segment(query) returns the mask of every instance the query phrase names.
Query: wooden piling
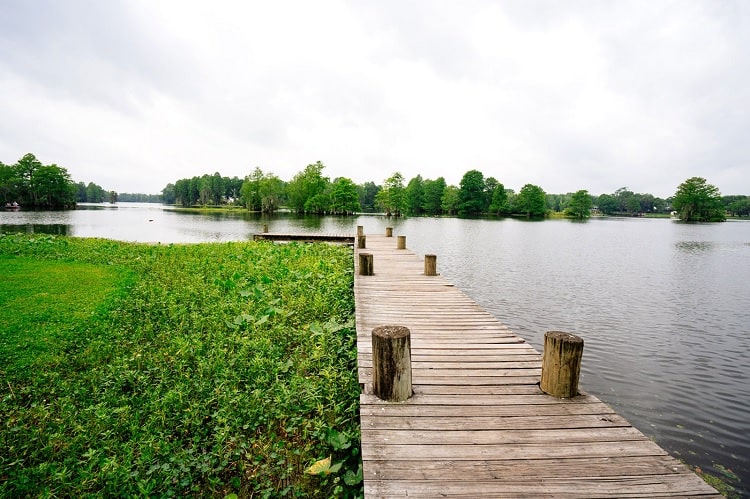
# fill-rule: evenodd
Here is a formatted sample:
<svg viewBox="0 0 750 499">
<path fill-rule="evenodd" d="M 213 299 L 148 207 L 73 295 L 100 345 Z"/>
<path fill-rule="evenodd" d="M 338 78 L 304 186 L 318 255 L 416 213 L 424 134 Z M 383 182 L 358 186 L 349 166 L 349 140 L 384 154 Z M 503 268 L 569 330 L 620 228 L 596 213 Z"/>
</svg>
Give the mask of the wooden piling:
<svg viewBox="0 0 750 499">
<path fill-rule="evenodd" d="M 426 254 L 424 258 L 424 274 L 427 276 L 437 276 L 436 258 L 436 254 Z"/>
<path fill-rule="evenodd" d="M 398 236 L 397 237 L 397 249 L 401 250 L 406 249 L 406 236 L 404 235 L 400 235 Z"/>
<path fill-rule="evenodd" d="M 386 237 L 392 237 L 393 235 L 393 228 L 391 227 L 386 227 Z"/>
<path fill-rule="evenodd" d="M 264 224 L 263 227 L 263 233 L 267 233 L 269 232 L 269 228 L 268 224 Z"/>
<path fill-rule="evenodd" d="M 543 392 L 559 398 L 571 398 L 577 396 L 581 362 L 584 342 L 582 338 L 572 334 L 558 331 L 547 331 L 544 337 L 544 345 L 540 387 Z"/>
<path fill-rule="evenodd" d="M 366 247 L 366 236 L 364 235 L 358 235 L 357 238 L 357 245 L 358 249 L 365 249 Z"/>
<path fill-rule="evenodd" d="M 410 330 L 403 326 L 378 326 L 372 330 L 373 391 L 374 395 L 383 400 L 395 402 L 403 402 L 413 394 L 412 385 L 411 358 Z"/>
<path fill-rule="evenodd" d="M 370 253 L 359 253 L 359 275 L 368 276 L 374 275 L 374 268 L 373 255 Z"/>
<path fill-rule="evenodd" d="M 362 225 L 358 225 L 357 228 L 357 236 L 363 236 L 364 234 L 363 230 L 363 226 Z"/>
</svg>

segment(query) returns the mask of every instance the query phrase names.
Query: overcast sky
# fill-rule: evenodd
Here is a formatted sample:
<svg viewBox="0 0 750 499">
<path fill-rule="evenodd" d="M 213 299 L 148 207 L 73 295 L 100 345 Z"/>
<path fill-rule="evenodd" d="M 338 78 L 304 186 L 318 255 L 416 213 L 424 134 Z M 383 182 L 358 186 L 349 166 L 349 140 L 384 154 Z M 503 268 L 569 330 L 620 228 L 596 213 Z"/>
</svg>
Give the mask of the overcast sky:
<svg viewBox="0 0 750 499">
<path fill-rule="evenodd" d="M 442 176 L 456 186 L 465 172 L 474 168 L 516 190 L 530 182 L 553 194 L 587 189 L 593 194 L 610 193 L 621 187 L 667 198 L 687 177 L 702 176 L 726 194 L 750 194 L 750 2 L 741 0 L 545 1 L 326 1 L 0 0 L 0 161 L 10 165 L 30 151 L 43 163 L 64 166 L 76 181 L 94 182 L 111 191 L 156 193 L 177 179 L 210 173 L 243 177 L 257 167 L 288 181 L 308 164 L 323 161 L 326 176 L 381 183 L 395 172 L 432 179 Z"/>
</svg>

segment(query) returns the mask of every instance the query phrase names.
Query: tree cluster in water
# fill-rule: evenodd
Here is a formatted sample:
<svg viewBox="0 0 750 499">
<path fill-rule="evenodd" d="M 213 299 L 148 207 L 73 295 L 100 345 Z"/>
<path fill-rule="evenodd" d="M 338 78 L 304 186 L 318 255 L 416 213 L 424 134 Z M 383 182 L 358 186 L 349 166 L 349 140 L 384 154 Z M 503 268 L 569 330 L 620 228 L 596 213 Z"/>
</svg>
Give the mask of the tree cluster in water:
<svg viewBox="0 0 750 499">
<path fill-rule="evenodd" d="M 252 211 L 272 213 L 284 206 L 298 213 L 324 214 L 349 214 L 359 212 L 380 212 L 395 216 L 444 215 L 509 215 L 542 216 L 550 212 L 561 212 L 576 218 L 585 218 L 593 213 L 633 216 L 678 211 L 687 206 L 707 205 L 710 212 L 696 216 L 701 210 L 695 207 L 685 219 L 702 221 L 722 219 L 724 211 L 737 216 L 750 215 L 750 196 L 720 196 L 717 190 L 703 189 L 702 194 L 708 196 L 707 200 L 685 203 L 680 189 L 686 184 L 692 185 L 697 177 L 684 182 L 674 197 L 664 199 L 648 194 L 634 193 L 624 186 L 611 194 L 593 196 L 585 190 L 564 194 L 548 194 L 538 185 L 526 184 L 517 192 L 507 188 L 494 177 L 486 177 L 478 170 L 466 171 L 458 186 L 448 185 L 443 177 L 424 179 L 420 174 L 407 182 L 401 173 L 396 172 L 379 185 L 371 181 L 356 185 L 350 178 L 338 177 L 332 181 L 322 173 L 325 166 L 319 161 L 299 172 L 289 181 L 284 181 L 272 173 L 257 168 L 243 179 L 223 177 L 218 173 L 181 179 L 167 185 L 162 191 L 162 202 L 184 206 L 233 204 L 243 206 Z M 689 198 L 698 191 L 686 194 Z"/>
</svg>

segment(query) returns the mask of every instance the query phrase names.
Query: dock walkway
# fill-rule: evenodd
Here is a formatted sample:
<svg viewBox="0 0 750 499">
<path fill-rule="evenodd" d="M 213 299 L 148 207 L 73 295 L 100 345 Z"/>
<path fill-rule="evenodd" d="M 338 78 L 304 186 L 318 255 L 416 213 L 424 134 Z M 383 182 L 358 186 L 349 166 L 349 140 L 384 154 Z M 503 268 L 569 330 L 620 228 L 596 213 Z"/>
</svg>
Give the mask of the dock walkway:
<svg viewBox="0 0 750 499">
<path fill-rule="evenodd" d="M 361 402 L 362 453 L 366 497 L 684 497 L 721 497 L 716 491 L 597 398 L 587 393 L 564 401 L 540 392 L 541 354 L 441 276 L 424 276 L 423 260 L 408 249 L 397 249 L 396 237 L 366 235 L 366 249 L 354 250 L 373 254 L 374 276 L 360 276 L 356 268 L 354 281 L 360 383 L 364 386 Z M 402 403 L 383 402 L 371 393 L 372 329 L 381 325 L 402 325 L 411 330 L 413 397 Z"/>
</svg>

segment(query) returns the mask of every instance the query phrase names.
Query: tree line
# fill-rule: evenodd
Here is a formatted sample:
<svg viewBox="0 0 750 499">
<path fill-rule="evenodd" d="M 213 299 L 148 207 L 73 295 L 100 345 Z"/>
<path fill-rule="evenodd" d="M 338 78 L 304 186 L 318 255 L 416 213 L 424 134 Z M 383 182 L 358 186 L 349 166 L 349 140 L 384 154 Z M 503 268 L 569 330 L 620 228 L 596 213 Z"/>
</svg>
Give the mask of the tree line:
<svg viewBox="0 0 750 499">
<path fill-rule="evenodd" d="M 94 183 L 74 182 L 66 169 L 55 164 L 44 165 L 31 153 L 27 153 L 13 165 L 6 165 L 0 161 L 0 204 L 6 206 L 16 204 L 24 207 L 50 209 L 70 208 L 81 202 L 90 202 L 99 203 L 107 201 L 112 202 L 117 202 L 117 193 L 113 191 L 106 191 L 100 186 Z"/>
<path fill-rule="evenodd" d="M 723 219 L 725 213 L 735 216 L 750 216 L 750 196 L 721 196 L 717 189 L 698 177 L 694 177 L 679 186 L 675 196 L 665 199 L 646 193 L 636 193 L 624 186 L 614 192 L 595 196 L 584 189 L 565 194 L 548 194 L 539 186 L 527 183 L 517 192 L 504 186 L 500 181 L 475 169 L 465 172 L 458 186 L 447 184 L 444 178 L 428 179 L 418 175 L 407 182 L 401 172 L 396 172 L 380 184 L 370 181 L 357 185 L 349 178 L 339 177 L 332 180 L 324 174 L 325 165 L 319 161 L 308 165 L 288 182 L 258 167 L 243 179 L 223 177 L 218 173 L 181 179 L 167 185 L 161 192 L 164 203 L 186 206 L 231 204 L 243 206 L 252 211 L 272 213 L 284 206 L 298 213 L 323 214 L 347 214 L 359 212 L 382 212 L 388 215 L 432 216 L 443 215 L 476 216 L 487 215 L 540 217 L 554 211 L 574 218 L 585 218 L 598 213 L 607 215 L 638 216 L 646 214 L 663 214 L 677 211 L 683 219 L 703 221 Z"/>
<path fill-rule="evenodd" d="M 80 202 L 115 202 L 119 201 L 160 202 L 184 206 L 239 205 L 252 211 L 272 213 L 284 206 L 298 213 L 323 214 L 350 214 L 358 212 L 381 212 L 395 216 L 444 215 L 477 216 L 485 215 L 541 217 L 550 212 L 563 213 L 570 217 L 585 218 L 593 214 L 636 216 L 646 214 L 677 212 L 683 220 L 694 221 L 722 220 L 727 216 L 750 216 L 750 197 L 742 195 L 724 196 L 703 178 L 693 177 L 680 184 L 674 196 L 664 199 L 645 193 L 635 193 L 624 186 L 610 194 L 592 195 L 585 189 L 565 194 L 548 194 L 539 186 L 527 183 L 517 192 L 504 186 L 500 181 L 475 169 L 465 172 L 458 186 L 447 184 L 443 176 L 432 180 L 418 175 L 407 181 L 400 172 L 396 172 L 379 185 L 372 181 L 357 185 L 349 178 L 339 177 L 332 180 L 324 174 L 325 165 L 319 161 L 308 165 L 287 182 L 257 166 L 247 177 L 224 177 L 217 172 L 178 180 L 167 185 L 160 195 L 110 192 L 95 183 L 73 182 L 67 170 L 57 165 L 44 165 L 30 152 L 12 165 L 0 164 L 0 203 L 7 206 L 13 203 L 35 208 L 68 208 Z"/>
</svg>

